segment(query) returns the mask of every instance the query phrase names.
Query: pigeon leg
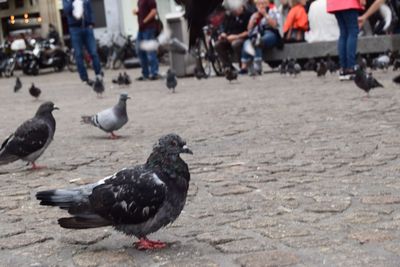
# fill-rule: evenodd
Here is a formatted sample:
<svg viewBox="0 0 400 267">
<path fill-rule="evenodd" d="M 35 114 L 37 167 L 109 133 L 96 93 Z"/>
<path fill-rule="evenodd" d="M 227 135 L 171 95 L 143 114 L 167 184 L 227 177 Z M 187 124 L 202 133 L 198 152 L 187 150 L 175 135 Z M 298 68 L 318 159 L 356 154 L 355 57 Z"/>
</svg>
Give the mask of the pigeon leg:
<svg viewBox="0 0 400 267">
<path fill-rule="evenodd" d="M 157 249 L 161 249 L 166 247 L 166 243 L 158 241 L 153 241 L 146 238 L 141 238 L 138 242 L 134 243 L 134 245 L 137 249 L 142 250 L 148 250 Z"/>
<path fill-rule="evenodd" d="M 32 162 L 32 170 L 39 170 L 45 168 L 47 167 L 45 166 L 40 166 L 35 164 L 35 162 Z"/>
<path fill-rule="evenodd" d="M 111 134 L 110 138 L 113 139 L 117 139 L 121 137 L 117 135 L 116 135 L 112 132 L 111 133 Z"/>
</svg>

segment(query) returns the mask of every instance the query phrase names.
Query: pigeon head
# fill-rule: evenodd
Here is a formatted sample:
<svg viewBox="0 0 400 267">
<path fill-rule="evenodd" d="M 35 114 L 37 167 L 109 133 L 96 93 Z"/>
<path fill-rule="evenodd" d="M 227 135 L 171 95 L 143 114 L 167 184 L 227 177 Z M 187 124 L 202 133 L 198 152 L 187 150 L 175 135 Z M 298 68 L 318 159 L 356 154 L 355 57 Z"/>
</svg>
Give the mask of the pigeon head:
<svg viewBox="0 0 400 267">
<path fill-rule="evenodd" d="M 176 73 L 172 70 L 170 69 L 169 69 L 167 71 L 167 75 L 170 75 L 168 76 L 173 75 Z"/>
<path fill-rule="evenodd" d="M 37 116 L 44 115 L 51 113 L 54 110 L 59 110 L 59 108 L 55 106 L 53 102 L 49 101 L 48 101 L 44 103 L 39 107 L 39 108 L 36 114 Z"/>
<path fill-rule="evenodd" d="M 164 154 L 175 156 L 179 155 L 181 153 L 193 154 L 193 152 L 187 147 L 186 143 L 179 135 L 175 134 L 169 134 L 160 138 L 158 142 L 154 145 L 153 150 L 154 152 L 158 152 Z"/>
<path fill-rule="evenodd" d="M 120 101 L 126 101 L 127 99 L 131 99 L 130 98 L 127 93 L 121 93 L 120 95 L 120 99 L 119 97 Z"/>
</svg>

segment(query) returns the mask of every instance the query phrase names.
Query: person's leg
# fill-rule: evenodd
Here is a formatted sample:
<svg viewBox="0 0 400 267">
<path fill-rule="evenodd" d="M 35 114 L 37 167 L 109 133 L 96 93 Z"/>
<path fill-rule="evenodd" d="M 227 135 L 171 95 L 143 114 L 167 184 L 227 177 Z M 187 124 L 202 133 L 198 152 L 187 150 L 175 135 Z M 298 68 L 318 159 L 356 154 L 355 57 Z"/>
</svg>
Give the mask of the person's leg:
<svg viewBox="0 0 400 267">
<path fill-rule="evenodd" d="M 158 77 L 159 66 L 158 61 L 157 55 L 157 51 L 148 51 L 144 54 L 146 54 L 148 64 L 150 71 L 150 76 L 151 78 Z M 151 29 L 152 30 L 147 30 L 143 32 L 143 40 L 152 40 L 156 39 L 155 34 L 155 30 Z"/>
<path fill-rule="evenodd" d="M 343 15 L 344 20 L 346 24 L 348 32 L 348 34 L 346 42 L 346 66 L 345 66 L 347 70 L 354 70 L 354 67 L 356 63 L 357 42 L 358 38 L 359 31 L 358 22 L 358 15 L 359 15 L 357 10 L 346 10 L 344 14 Z"/>
<path fill-rule="evenodd" d="M 228 67 L 231 66 L 230 57 L 229 58 L 230 46 L 230 42 L 224 39 L 218 41 L 215 46 L 215 49 L 219 57 L 222 62 L 224 67 Z"/>
<path fill-rule="evenodd" d="M 85 28 L 87 29 L 82 29 L 83 33 L 84 43 L 86 48 L 88 52 L 91 57 L 94 71 L 95 71 L 96 76 L 101 75 L 102 75 L 102 71 L 99 57 L 97 51 L 96 42 L 93 30 L 92 28 Z"/>
<path fill-rule="evenodd" d="M 88 76 L 86 68 L 84 64 L 83 42 L 82 38 L 81 29 L 82 28 L 78 28 L 72 27 L 68 30 L 70 31 L 71 41 L 72 46 L 74 50 L 74 54 L 77 67 L 80 78 L 83 81 L 88 81 Z"/>
<path fill-rule="evenodd" d="M 244 43 L 242 48 L 241 55 L 241 62 L 242 64 L 241 73 L 247 73 L 247 70 L 249 62 L 252 61 L 253 56 L 247 53 L 245 48 L 247 44 L 248 45 L 252 45 L 247 43 L 251 42 L 250 38 L 249 40 L 248 38 Z"/>
<path fill-rule="evenodd" d="M 143 36 L 143 32 L 141 32 L 139 31 L 137 36 L 136 43 L 137 54 L 141 65 L 142 71 L 142 77 L 146 79 L 149 78 L 149 68 L 148 63 L 147 56 L 146 52 L 140 49 L 140 43 L 144 40 Z"/>
<path fill-rule="evenodd" d="M 278 41 L 278 38 L 274 32 L 269 30 L 266 30 L 263 35 L 262 38 L 262 45 L 264 49 L 269 48 L 271 48 L 277 45 Z"/>
<path fill-rule="evenodd" d="M 240 62 L 240 59 L 242 47 L 243 47 L 244 39 L 240 39 L 236 40 L 231 44 L 233 52 L 232 57 L 232 61 L 241 63 Z"/>
<path fill-rule="evenodd" d="M 338 52 L 339 56 L 340 66 L 343 70 L 345 70 L 347 66 L 347 58 L 346 47 L 347 41 L 348 31 L 344 18 L 343 10 L 335 13 L 335 16 L 337 20 L 339 26 L 340 34 L 338 42 Z"/>
</svg>

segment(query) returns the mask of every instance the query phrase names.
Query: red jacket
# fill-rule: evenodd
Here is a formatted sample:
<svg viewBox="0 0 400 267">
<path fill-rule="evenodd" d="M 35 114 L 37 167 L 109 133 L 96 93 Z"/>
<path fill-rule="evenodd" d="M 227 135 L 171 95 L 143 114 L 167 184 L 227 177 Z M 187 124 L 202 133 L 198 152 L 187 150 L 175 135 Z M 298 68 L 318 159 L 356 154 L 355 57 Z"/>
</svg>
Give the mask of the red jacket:
<svg viewBox="0 0 400 267">
<path fill-rule="evenodd" d="M 298 30 L 307 31 L 308 29 L 308 17 L 305 9 L 302 5 L 298 4 L 291 8 L 288 14 L 284 24 L 283 31 L 285 34 L 290 28 Z"/>
<path fill-rule="evenodd" d="M 336 13 L 334 12 L 352 9 L 361 10 L 363 9 L 360 3 L 360 0 L 327 0 L 327 12 L 332 13 Z"/>
</svg>

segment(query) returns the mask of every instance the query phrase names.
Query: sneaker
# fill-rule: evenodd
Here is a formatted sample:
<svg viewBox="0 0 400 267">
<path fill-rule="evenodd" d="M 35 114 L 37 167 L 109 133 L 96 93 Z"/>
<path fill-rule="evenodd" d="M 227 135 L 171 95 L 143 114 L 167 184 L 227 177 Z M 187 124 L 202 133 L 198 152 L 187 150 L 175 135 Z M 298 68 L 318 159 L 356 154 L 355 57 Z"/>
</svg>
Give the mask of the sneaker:
<svg viewBox="0 0 400 267">
<path fill-rule="evenodd" d="M 141 76 L 135 79 L 137 81 L 146 81 L 148 78 Z"/>
<path fill-rule="evenodd" d="M 92 87 L 94 85 L 94 81 L 90 79 L 87 80 L 82 82 L 85 83 L 89 86 Z"/>
<path fill-rule="evenodd" d="M 241 69 L 239 72 L 239 74 L 244 75 L 248 73 L 248 70 L 246 69 Z"/>
<path fill-rule="evenodd" d="M 161 76 L 157 74 L 158 75 L 152 76 L 148 79 L 152 81 L 153 81 L 161 79 Z"/>
<path fill-rule="evenodd" d="M 354 80 L 355 75 L 355 71 L 353 70 L 347 70 L 343 71 L 340 71 L 339 74 L 339 80 L 342 81 L 347 81 Z"/>
</svg>

